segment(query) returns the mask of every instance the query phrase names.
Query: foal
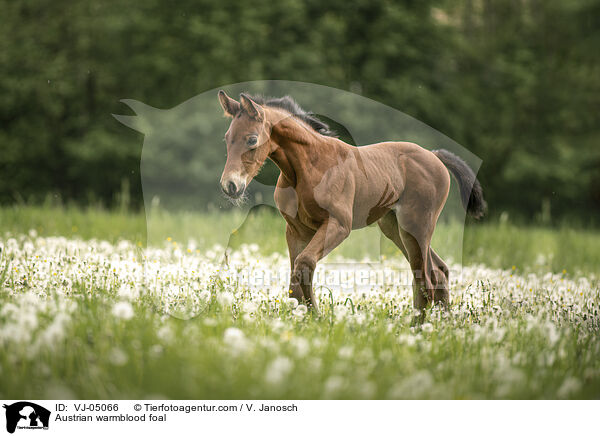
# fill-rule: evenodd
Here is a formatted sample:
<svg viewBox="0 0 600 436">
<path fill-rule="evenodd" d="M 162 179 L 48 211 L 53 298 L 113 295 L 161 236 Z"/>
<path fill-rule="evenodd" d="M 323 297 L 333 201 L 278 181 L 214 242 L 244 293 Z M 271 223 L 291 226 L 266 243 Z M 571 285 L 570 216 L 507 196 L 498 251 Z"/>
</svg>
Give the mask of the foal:
<svg viewBox="0 0 600 436">
<path fill-rule="evenodd" d="M 239 103 L 220 90 L 218 96 L 226 116 L 233 118 L 225 137 L 227 148 L 227 159 L 220 182 L 223 192 L 233 200 L 242 198 L 246 188 L 262 167 L 267 158 L 271 159 L 281 170 L 274 196 L 275 202 L 287 224 L 286 233 L 291 265 L 290 296 L 311 305 L 317 313 L 317 303 L 312 287 L 313 274 L 317 263 L 343 241 L 352 230 L 367 226 L 376 221 L 384 235 L 394 242 L 408 260 L 413 273 L 413 300 L 415 308 L 421 310 L 431 303 L 448 304 L 448 267 L 429 245 L 436 223 L 448 196 L 450 184 L 449 170 L 458 181 L 463 204 L 470 215 L 478 218 L 482 216 L 486 206 L 480 185 L 471 169 L 457 156 L 445 150 L 429 151 L 415 144 L 406 142 L 385 142 L 359 147 L 349 145 L 334 137 L 325 124 L 304 111 L 289 97 L 266 100 L 241 94 Z"/>
</svg>

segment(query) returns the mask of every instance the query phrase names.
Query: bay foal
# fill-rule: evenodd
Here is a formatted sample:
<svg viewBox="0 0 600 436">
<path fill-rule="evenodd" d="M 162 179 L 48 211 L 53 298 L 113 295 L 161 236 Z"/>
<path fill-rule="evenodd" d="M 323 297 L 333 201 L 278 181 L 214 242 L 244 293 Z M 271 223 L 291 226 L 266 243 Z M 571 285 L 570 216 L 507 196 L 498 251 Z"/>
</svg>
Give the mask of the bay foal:
<svg viewBox="0 0 600 436">
<path fill-rule="evenodd" d="M 485 210 L 481 187 L 472 170 L 457 156 L 445 150 L 429 151 L 413 143 L 405 142 L 383 142 L 356 148 L 332 136 L 327 125 L 303 110 L 289 97 L 268 100 L 241 94 L 239 103 L 220 90 L 218 96 L 226 116 L 233 118 L 224 138 L 227 145 L 227 159 L 221 179 L 222 191 L 235 202 L 243 198 L 247 186 L 260 170 L 267 158 L 271 159 L 281 170 L 275 191 L 275 202 L 287 224 L 286 233 L 291 265 L 290 296 L 308 304 L 317 312 L 317 303 L 312 287 L 313 274 L 317 263 L 344 240 L 351 231 L 377 222 L 381 230 L 402 252 L 409 262 L 413 273 L 413 306 L 420 310 L 432 303 L 448 304 L 448 267 L 430 246 L 433 231 L 449 193 L 451 171 L 458 181 L 463 204 L 470 215 L 480 218 Z"/>
</svg>

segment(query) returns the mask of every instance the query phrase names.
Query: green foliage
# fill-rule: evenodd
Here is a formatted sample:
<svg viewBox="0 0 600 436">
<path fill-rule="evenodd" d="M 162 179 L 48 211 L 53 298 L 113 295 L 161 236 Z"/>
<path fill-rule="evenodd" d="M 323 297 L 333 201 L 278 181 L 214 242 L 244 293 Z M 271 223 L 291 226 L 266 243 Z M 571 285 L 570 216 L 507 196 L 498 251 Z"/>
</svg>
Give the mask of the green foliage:
<svg viewBox="0 0 600 436">
<path fill-rule="evenodd" d="M 504 211 L 545 222 L 559 216 L 577 216 L 585 222 L 600 211 L 600 135 L 599 126 L 600 62 L 598 57 L 600 2 L 596 0 L 525 2 L 482 0 L 395 2 L 384 0 L 349 2 L 337 0 L 327 2 L 288 0 L 278 2 L 180 1 L 176 6 L 156 0 L 135 3 L 110 0 L 93 3 L 39 0 L 18 1 L 0 0 L 3 22 L 0 32 L 0 203 L 40 201 L 49 193 L 84 203 L 100 201 L 112 206 L 126 179 L 135 206 L 142 202 L 139 168 L 142 136 L 120 126 L 109 114 L 123 112 L 120 98 L 132 98 L 160 108 L 170 108 L 204 91 L 230 83 L 268 79 L 298 80 L 346 89 L 395 107 L 439 130 L 483 159 L 480 175 L 492 214 Z M 218 180 L 220 167 L 195 167 L 205 181 Z"/>
</svg>

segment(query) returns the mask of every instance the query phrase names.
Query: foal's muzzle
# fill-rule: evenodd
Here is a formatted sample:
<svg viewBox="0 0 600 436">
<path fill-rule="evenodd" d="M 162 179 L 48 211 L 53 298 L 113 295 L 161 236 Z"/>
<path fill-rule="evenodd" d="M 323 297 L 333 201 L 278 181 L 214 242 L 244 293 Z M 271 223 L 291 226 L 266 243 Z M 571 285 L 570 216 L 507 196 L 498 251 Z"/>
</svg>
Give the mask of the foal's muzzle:
<svg viewBox="0 0 600 436">
<path fill-rule="evenodd" d="M 239 181 L 231 180 L 226 180 L 221 183 L 221 187 L 224 193 L 228 196 L 235 199 L 240 197 L 243 193 L 245 189 L 245 183 Z"/>
</svg>

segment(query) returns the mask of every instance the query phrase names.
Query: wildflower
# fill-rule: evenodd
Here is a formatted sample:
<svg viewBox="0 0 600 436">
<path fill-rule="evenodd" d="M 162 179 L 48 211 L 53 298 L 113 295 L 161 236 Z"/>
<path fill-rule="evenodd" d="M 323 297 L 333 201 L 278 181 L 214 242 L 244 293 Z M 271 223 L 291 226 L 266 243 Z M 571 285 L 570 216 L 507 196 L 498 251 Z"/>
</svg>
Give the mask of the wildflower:
<svg viewBox="0 0 600 436">
<path fill-rule="evenodd" d="M 234 354 L 238 354 L 243 352 L 247 350 L 248 346 L 248 341 L 245 336 L 244 332 L 237 328 L 233 327 L 230 327 L 225 330 L 223 338 L 224 342 L 230 349 Z"/>
<path fill-rule="evenodd" d="M 122 285 L 117 292 L 117 294 L 120 298 L 128 300 L 133 300 L 139 297 L 139 291 L 135 290 L 129 285 Z"/>
<path fill-rule="evenodd" d="M 134 311 L 132 306 L 129 302 L 125 301 L 120 301 L 113 306 L 112 313 L 115 317 L 126 320 L 132 319 L 134 315 Z"/>
<path fill-rule="evenodd" d="M 293 335 L 294 334 L 290 331 L 288 330 L 283 332 L 282 331 L 281 337 L 282 341 L 289 341 L 292 339 Z"/>
<path fill-rule="evenodd" d="M 343 346 L 345 347 L 340 348 L 338 352 L 338 356 L 343 359 L 350 359 L 353 355 L 354 348 L 351 346 Z"/>
<path fill-rule="evenodd" d="M 283 356 L 279 356 L 268 365 L 266 370 L 265 377 L 266 382 L 270 384 L 277 385 L 283 382 L 287 377 L 291 371 L 293 367 L 293 362 L 287 357 Z"/>
<path fill-rule="evenodd" d="M 226 291 L 222 292 L 217 294 L 217 300 L 220 305 L 225 307 L 230 306 L 232 305 L 234 301 L 234 297 L 233 293 Z"/>
<path fill-rule="evenodd" d="M 38 325 L 38 319 L 37 315 L 35 311 L 27 310 L 23 310 L 19 315 L 21 328 L 29 330 L 35 329 Z"/>
<path fill-rule="evenodd" d="M 344 378 L 338 375 L 333 375 L 328 378 L 325 382 L 324 387 L 324 396 L 327 398 L 332 398 L 338 395 L 344 386 L 345 382 Z"/>
<path fill-rule="evenodd" d="M 395 385 L 389 390 L 388 397 L 391 399 L 426 398 L 429 396 L 428 393 L 434 384 L 433 376 L 426 370 L 422 370 L 418 372 Z"/>
<path fill-rule="evenodd" d="M 161 355 L 164 349 L 161 345 L 157 344 L 155 344 L 151 346 L 149 350 L 151 356 L 156 358 L 157 357 Z"/>
<path fill-rule="evenodd" d="M 299 320 L 304 318 L 308 310 L 307 306 L 305 305 L 298 305 L 292 312 L 293 316 L 297 319 L 299 319 Z"/>
<path fill-rule="evenodd" d="M 434 329 L 432 324 L 430 323 L 423 323 L 421 326 L 422 331 L 426 333 L 431 333 L 433 330 Z"/>
<path fill-rule="evenodd" d="M 344 305 L 340 305 L 335 307 L 334 311 L 335 317 L 338 322 L 345 320 L 345 319 L 348 314 L 348 308 Z"/>
<path fill-rule="evenodd" d="M 213 318 L 205 318 L 203 322 L 204 325 L 211 327 L 213 327 L 217 325 L 217 320 L 216 320 Z"/>
<path fill-rule="evenodd" d="M 110 362 L 114 365 L 117 366 L 122 366 L 126 364 L 128 360 L 128 356 L 127 355 L 121 348 L 115 347 L 110 352 L 108 357 Z"/>
<path fill-rule="evenodd" d="M 301 358 L 307 355 L 309 351 L 310 347 L 310 345 L 307 339 L 303 337 L 296 337 L 291 339 L 290 343 L 294 350 L 297 357 Z"/>
<path fill-rule="evenodd" d="M 548 340 L 551 346 L 555 345 L 558 341 L 559 341 L 560 337 L 555 324 L 552 322 L 548 322 L 546 325 Z"/>
<path fill-rule="evenodd" d="M 158 338 L 162 341 L 167 343 L 172 341 L 174 337 L 174 334 L 171 328 L 167 325 L 166 325 L 162 327 L 156 333 Z"/>
<path fill-rule="evenodd" d="M 285 329 L 286 325 L 280 318 L 275 318 L 271 323 L 271 327 L 274 333 L 279 333 Z"/>
<path fill-rule="evenodd" d="M 417 339 L 415 335 L 409 334 L 405 334 L 400 336 L 399 335 L 398 342 L 401 344 L 405 344 L 409 346 L 411 346 L 415 345 Z"/>
<path fill-rule="evenodd" d="M 248 313 L 252 313 L 256 312 L 258 306 L 254 302 L 250 301 L 244 301 L 242 305 L 242 311 Z"/>
<path fill-rule="evenodd" d="M 557 397 L 562 399 L 566 399 L 571 397 L 577 393 L 581 388 L 582 384 L 579 380 L 574 377 L 567 377 L 564 381 L 560 387 L 557 392 Z"/>
</svg>

